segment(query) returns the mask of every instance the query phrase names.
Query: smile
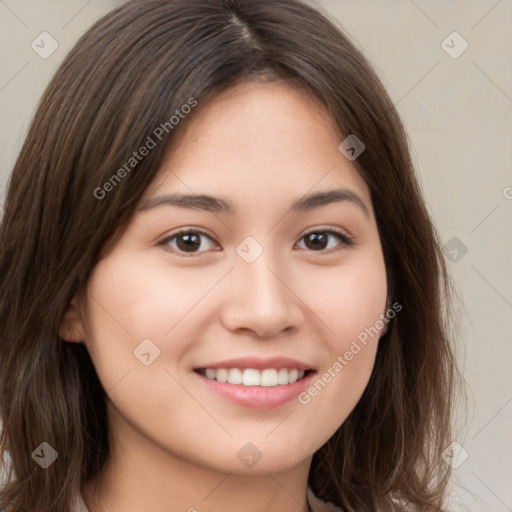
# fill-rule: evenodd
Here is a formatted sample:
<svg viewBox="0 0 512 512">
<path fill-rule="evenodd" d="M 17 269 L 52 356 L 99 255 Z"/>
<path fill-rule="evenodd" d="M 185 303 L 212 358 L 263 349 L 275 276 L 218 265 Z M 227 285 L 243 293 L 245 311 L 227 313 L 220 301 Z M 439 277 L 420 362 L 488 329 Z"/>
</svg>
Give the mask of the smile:
<svg viewBox="0 0 512 512">
<path fill-rule="evenodd" d="M 294 383 L 303 379 L 310 370 L 303 370 L 295 368 L 268 368 L 260 370 L 253 368 L 200 368 L 195 371 L 208 379 L 223 383 L 252 387 L 269 387 L 282 386 Z"/>
</svg>

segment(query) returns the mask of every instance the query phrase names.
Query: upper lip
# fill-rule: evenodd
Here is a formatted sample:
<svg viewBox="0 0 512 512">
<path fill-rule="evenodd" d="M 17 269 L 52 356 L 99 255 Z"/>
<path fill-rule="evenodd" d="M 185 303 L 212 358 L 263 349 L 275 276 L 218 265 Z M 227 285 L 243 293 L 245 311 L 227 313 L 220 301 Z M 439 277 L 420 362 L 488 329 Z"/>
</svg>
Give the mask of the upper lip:
<svg viewBox="0 0 512 512">
<path fill-rule="evenodd" d="M 313 368 L 309 365 L 295 359 L 282 356 L 278 356 L 269 358 L 249 357 L 236 358 L 213 363 L 208 363 L 196 368 L 221 369 L 239 368 L 244 369 L 249 368 L 263 370 L 263 369 L 280 368 L 286 368 L 302 370 L 312 370 Z"/>
</svg>

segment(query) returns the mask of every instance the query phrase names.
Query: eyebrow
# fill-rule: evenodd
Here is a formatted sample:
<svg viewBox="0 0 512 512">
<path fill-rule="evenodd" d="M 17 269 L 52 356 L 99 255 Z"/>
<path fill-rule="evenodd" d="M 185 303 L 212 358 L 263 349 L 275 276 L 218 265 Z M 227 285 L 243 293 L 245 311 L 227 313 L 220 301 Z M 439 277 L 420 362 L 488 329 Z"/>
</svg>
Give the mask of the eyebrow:
<svg viewBox="0 0 512 512">
<path fill-rule="evenodd" d="M 236 209 L 231 201 L 217 197 L 201 194 L 166 194 L 151 198 L 145 201 L 139 209 L 141 211 L 147 211 L 162 206 L 175 206 L 183 208 L 235 215 Z M 371 217 L 369 211 L 365 203 L 359 195 L 348 189 L 338 189 L 309 194 L 293 202 L 290 211 L 295 212 L 305 212 L 334 203 L 343 202 L 349 202 L 359 207 L 367 217 Z"/>
</svg>

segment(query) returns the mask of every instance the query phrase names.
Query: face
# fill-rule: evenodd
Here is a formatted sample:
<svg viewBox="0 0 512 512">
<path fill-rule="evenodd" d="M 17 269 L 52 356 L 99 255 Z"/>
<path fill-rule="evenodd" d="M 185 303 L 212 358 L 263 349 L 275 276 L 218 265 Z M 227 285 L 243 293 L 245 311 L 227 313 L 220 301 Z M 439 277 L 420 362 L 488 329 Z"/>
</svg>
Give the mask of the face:
<svg viewBox="0 0 512 512">
<path fill-rule="evenodd" d="M 244 83 L 225 91 L 194 111 L 178 130 L 157 178 L 147 190 L 132 221 L 113 249 L 97 263 L 89 282 L 82 316 L 67 321 L 63 339 L 73 331 L 86 345 L 108 398 L 109 421 L 116 438 L 144 445 L 164 457 L 175 458 L 228 473 L 281 471 L 309 459 L 334 433 L 358 402 L 369 380 L 386 309 L 386 272 L 369 191 L 353 164 L 338 150 L 341 138 L 324 108 L 306 93 L 281 83 Z"/>
</svg>

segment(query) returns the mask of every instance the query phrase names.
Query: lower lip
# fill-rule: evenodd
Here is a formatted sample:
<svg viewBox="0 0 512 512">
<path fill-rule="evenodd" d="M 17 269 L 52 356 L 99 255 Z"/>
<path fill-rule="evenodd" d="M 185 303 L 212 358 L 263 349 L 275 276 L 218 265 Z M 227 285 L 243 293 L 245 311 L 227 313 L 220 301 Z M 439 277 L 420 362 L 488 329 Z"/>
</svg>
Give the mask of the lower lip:
<svg viewBox="0 0 512 512">
<path fill-rule="evenodd" d="M 312 371 L 302 379 L 291 384 L 274 386 L 248 386 L 223 383 L 208 378 L 196 372 L 194 372 L 209 389 L 241 406 L 256 408 L 268 408 L 281 406 L 297 397 L 310 383 L 315 372 Z"/>
</svg>

